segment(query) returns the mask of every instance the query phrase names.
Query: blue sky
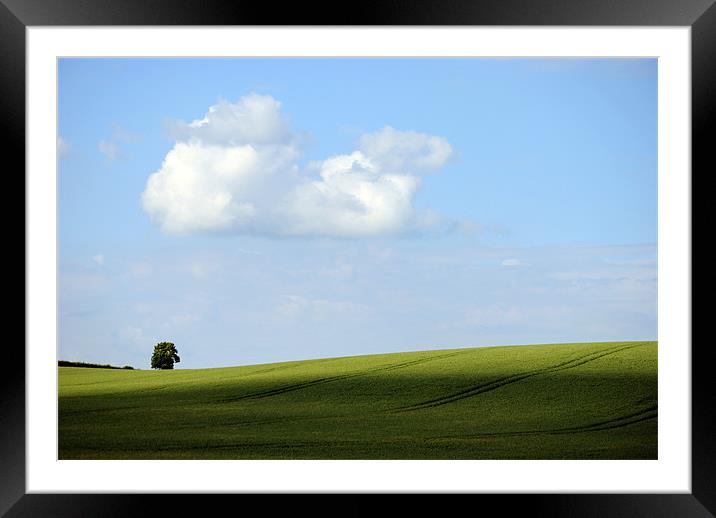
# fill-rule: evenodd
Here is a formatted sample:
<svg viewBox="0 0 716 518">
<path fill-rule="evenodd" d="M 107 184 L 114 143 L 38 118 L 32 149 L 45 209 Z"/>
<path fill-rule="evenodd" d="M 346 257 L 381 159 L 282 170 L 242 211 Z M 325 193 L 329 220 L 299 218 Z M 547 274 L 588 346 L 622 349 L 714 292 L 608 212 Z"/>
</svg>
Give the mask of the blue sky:
<svg viewBox="0 0 716 518">
<path fill-rule="evenodd" d="M 59 68 L 58 161 L 59 189 L 59 358 L 147 366 L 155 342 L 175 341 L 182 358 L 179 369 L 422 349 L 551 342 L 657 339 L 657 62 L 652 59 L 271 59 L 60 59 Z"/>
</svg>

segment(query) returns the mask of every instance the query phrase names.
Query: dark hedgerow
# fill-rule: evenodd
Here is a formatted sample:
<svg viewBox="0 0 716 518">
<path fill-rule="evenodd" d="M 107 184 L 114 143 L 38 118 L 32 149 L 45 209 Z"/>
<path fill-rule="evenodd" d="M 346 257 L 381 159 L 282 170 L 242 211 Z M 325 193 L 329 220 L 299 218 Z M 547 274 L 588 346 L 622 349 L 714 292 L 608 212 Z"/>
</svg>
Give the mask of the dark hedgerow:
<svg viewBox="0 0 716 518">
<path fill-rule="evenodd" d="M 93 368 L 116 369 L 123 369 L 134 370 L 133 366 L 126 365 L 122 367 L 115 366 L 107 364 L 96 364 L 84 362 L 67 361 L 63 360 L 58 360 L 58 367 L 74 367 Z"/>
</svg>

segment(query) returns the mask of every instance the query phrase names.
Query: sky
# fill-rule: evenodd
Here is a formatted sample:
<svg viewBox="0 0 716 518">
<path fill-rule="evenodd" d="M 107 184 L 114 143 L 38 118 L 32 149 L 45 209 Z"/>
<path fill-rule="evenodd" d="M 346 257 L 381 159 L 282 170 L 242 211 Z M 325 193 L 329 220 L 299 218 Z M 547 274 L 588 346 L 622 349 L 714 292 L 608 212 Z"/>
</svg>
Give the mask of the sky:
<svg viewBox="0 0 716 518">
<path fill-rule="evenodd" d="M 155 343 L 174 341 L 182 360 L 174 368 L 202 368 L 378 353 L 500 345 L 657 339 L 657 60 L 651 59 L 361 58 L 112 59 L 66 58 L 59 60 L 58 109 L 58 358 L 147 368 Z"/>
</svg>

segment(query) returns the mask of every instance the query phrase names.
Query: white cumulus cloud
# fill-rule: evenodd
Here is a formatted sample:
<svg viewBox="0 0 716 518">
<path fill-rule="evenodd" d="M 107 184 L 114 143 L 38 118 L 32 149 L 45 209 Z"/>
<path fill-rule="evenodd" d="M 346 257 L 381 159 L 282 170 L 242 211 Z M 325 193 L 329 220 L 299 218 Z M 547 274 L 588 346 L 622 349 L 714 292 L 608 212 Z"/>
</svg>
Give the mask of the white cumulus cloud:
<svg viewBox="0 0 716 518">
<path fill-rule="evenodd" d="M 218 232 L 276 236 L 365 236 L 404 233 L 435 225 L 441 218 L 434 213 L 414 209 L 413 199 L 420 186 L 420 175 L 441 169 L 452 155 L 452 148 L 444 138 L 411 131 L 399 131 L 388 126 L 376 132 L 360 136 L 357 151 L 330 157 L 312 164 L 313 175 L 300 170 L 297 163 L 300 156 L 298 140 L 281 111 L 281 103 L 270 96 L 250 94 L 233 103 L 222 101 L 210 108 L 203 118 L 187 123 L 177 123 L 174 128 L 175 144 L 165 157 L 160 168 L 149 177 L 142 198 L 143 207 L 155 223 L 167 234 L 185 234 Z"/>
</svg>

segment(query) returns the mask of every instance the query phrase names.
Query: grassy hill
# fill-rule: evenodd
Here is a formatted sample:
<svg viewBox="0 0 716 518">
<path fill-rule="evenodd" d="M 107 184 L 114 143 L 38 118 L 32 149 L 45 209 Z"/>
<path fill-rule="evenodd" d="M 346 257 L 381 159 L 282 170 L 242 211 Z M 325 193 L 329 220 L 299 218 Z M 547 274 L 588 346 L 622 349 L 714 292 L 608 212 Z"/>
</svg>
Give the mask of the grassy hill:
<svg viewBox="0 0 716 518">
<path fill-rule="evenodd" d="M 348 357 L 212 369 L 163 371 L 117 370 L 59 367 L 59 459 L 516 459 L 657 459 L 657 342 L 565 344 L 458 349 Z"/>
</svg>

